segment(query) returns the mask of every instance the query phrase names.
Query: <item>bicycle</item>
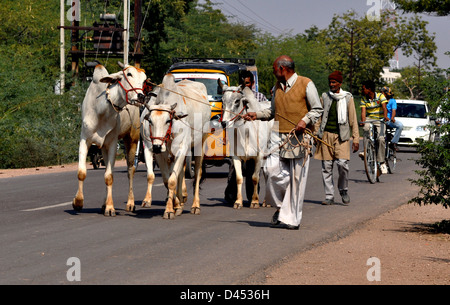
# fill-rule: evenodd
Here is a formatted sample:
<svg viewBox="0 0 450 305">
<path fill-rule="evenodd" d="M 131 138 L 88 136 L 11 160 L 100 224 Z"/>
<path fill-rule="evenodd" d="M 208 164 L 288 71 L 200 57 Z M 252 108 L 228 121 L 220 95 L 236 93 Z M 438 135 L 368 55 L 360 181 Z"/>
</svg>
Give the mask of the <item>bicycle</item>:
<svg viewBox="0 0 450 305">
<path fill-rule="evenodd" d="M 397 160 L 396 149 L 391 147 L 392 142 L 391 142 L 394 136 L 396 128 L 393 128 L 386 126 L 385 143 L 386 143 L 385 152 L 385 159 L 386 165 L 388 169 L 389 174 L 393 174 L 395 171 L 397 163 Z"/>
<path fill-rule="evenodd" d="M 381 129 L 382 133 L 385 125 L 384 119 L 380 120 L 367 120 L 359 124 L 363 125 L 368 122 L 370 125 L 368 137 L 364 136 L 363 142 L 364 146 L 364 155 L 363 157 L 366 175 L 370 183 L 375 184 L 373 183 L 379 182 L 379 176 L 381 175 L 380 164 L 377 160 L 378 146 L 378 132 L 373 123 L 379 121 L 384 123 Z M 385 137 L 385 163 L 388 169 L 388 173 L 392 174 L 395 170 L 397 161 L 396 152 L 390 145 L 393 134 L 395 129 L 390 128 L 386 130 Z"/>
</svg>

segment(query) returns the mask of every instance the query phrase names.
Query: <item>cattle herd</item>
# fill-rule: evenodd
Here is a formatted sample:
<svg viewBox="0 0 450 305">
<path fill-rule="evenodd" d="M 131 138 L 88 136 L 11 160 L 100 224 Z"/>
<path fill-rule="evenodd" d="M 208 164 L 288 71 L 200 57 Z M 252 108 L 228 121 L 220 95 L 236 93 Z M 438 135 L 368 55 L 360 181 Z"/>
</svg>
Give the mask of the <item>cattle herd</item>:
<svg viewBox="0 0 450 305">
<path fill-rule="evenodd" d="M 186 80 L 176 82 L 172 74 L 165 75 L 162 84 L 154 87 L 150 93 L 143 89 L 147 77 L 144 70 L 128 65 L 121 65 L 122 70 L 110 75 L 104 66 L 96 65 L 92 81 L 86 93 L 82 107 L 82 126 L 79 145 L 78 190 L 72 204 L 75 210 L 81 210 L 84 204 L 83 183 L 86 177 L 86 158 L 89 147 L 94 144 L 101 148 L 106 167 L 104 177 L 106 188 L 106 198 L 102 209 L 105 216 L 116 216 L 112 197 L 113 173 L 117 143 L 122 138 L 125 146 L 129 187 L 126 211 L 135 211 L 133 180 L 135 171 L 134 158 L 140 136 L 144 143 L 144 152 L 147 169 L 147 191 L 142 203 L 142 207 L 150 207 L 152 200 L 152 187 L 155 177 L 153 170 L 153 158 L 157 163 L 167 190 L 167 200 L 163 218 L 172 219 L 181 214 L 187 198 L 185 178 L 186 156 L 192 154 L 195 161 L 194 192 L 191 213 L 200 215 L 200 204 L 199 189 L 206 138 L 210 129 L 211 108 L 209 104 L 207 90 L 203 83 Z M 258 103 L 250 89 L 223 85 L 223 113 L 222 124 L 227 130 L 233 128 L 235 134 L 232 156 L 233 163 L 236 170 L 237 196 L 234 208 L 242 208 L 242 183 L 243 179 L 241 162 L 251 159 L 255 161 L 255 171 L 252 177 L 254 189 L 251 202 L 251 208 L 259 208 L 259 201 L 257 188 L 263 154 L 267 151 L 271 122 L 254 121 L 250 122 L 244 121 L 241 116 L 242 111 L 257 111 L 262 107 L 269 106 Z"/>
</svg>

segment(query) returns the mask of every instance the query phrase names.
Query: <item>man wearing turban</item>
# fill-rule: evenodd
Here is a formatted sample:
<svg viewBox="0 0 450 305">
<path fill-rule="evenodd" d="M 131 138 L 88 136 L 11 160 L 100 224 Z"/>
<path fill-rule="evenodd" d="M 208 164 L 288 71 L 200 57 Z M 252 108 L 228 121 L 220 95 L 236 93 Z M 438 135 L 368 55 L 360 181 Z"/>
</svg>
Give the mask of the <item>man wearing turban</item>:
<svg viewBox="0 0 450 305">
<path fill-rule="evenodd" d="M 335 162 L 338 170 L 338 189 L 344 204 L 350 204 L 350 198 L 348 192 L 348 182 L 350 151 L 350 139 L 352 139 L 352 148 L 353 152 L 359 151 L 359 129 L 353 97 L 351 93 L 341 89 L 343 78 L 341 71 L 335 71 L 328 76 L 330 91 L 323 93 L 321 97 L 321 101 L 324 111 L 315 128 L 317 136 L 330 145 L 330 146 L 325 145 L 319 141 L 315 153 L 314 158 L 322 161 L 322 174 L 325 193 L 325 199 L 322 204 L 327 205 L 334 204 L 334 191 L 333 168 Z"/>
</svg>

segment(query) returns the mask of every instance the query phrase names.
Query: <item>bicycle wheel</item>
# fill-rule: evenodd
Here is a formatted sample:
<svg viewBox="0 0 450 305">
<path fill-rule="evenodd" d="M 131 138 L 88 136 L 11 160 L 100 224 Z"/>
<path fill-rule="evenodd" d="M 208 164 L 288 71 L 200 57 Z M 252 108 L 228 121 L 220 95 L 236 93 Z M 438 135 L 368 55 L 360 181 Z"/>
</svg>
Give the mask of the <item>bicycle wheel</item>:
<svg viewBox="0 0 450 305">
<path fill-rule="evenodd" d="M 388 173 L 391 174 L 392 174 L 395 172 L 396 166 L 397 161 L 396 154 L 395 150 L 390 147 L 387 148 L 386 164 L 388 169 Z"/>
<path fill-rule="evenodd" d="M 368 179 L 370 183 L 374 184 L 377 180 L 377 169 L 376 154 L 374 142 L 366 140 L 364 143 L 365 143 L 364 148 L 364 162 L 366 174 Z"/>
</svg>

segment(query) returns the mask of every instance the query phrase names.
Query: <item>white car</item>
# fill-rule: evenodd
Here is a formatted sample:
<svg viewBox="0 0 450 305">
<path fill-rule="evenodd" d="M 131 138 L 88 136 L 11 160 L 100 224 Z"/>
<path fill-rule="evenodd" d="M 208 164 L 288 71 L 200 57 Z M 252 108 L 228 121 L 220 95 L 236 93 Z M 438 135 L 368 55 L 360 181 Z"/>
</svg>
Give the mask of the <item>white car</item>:
<svg viewBox="0 0 450 305">
<path fill-rule="evenodd" d="M 427 102 L 418 100 L 397 100 L 397 106 L 396 119 L 403 123 L 404 127 L 398 145 L 413 145 L 417 144 L 417 139 L 421 138 L 424 140 L 434 141 L 434 133 L 430 133 L 429 125 L 434 125 L 435 123 L 428 114 L 429 110 Z"/>
</svg>

